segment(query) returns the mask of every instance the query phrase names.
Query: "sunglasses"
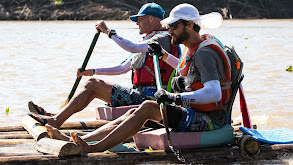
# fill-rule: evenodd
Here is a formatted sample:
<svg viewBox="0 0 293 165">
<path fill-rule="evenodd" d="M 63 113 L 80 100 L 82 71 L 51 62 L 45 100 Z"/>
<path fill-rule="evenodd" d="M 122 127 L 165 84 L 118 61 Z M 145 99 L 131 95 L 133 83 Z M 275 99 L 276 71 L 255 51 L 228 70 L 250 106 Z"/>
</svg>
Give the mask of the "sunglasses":
<svg viewBox="0 0 293 165">
<path fill-rule="evenodd" d="M 179 19 L 178 21 L 177 21 L 173 23 L 168 25 L 167 27 L 168 29 L 173 31 L 176 30 L 179 24 L 182 23 Z"/>
</svg>

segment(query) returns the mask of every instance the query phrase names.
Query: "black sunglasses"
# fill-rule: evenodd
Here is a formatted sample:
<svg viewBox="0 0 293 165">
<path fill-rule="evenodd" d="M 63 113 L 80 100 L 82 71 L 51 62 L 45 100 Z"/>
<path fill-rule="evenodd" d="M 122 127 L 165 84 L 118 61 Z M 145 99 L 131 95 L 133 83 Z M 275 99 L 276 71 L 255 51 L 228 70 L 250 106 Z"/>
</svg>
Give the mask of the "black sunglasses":
<svg viewBox="0 0 293 165">
<path fill-rule="evenodd" d="M 175 30 L 176 30 L 179 24 L 183 22 L 180 20 L 177 21 L 171 24 L 169 24 L 167 28 L 170 30 L 174 31 Z"/>
</svg>

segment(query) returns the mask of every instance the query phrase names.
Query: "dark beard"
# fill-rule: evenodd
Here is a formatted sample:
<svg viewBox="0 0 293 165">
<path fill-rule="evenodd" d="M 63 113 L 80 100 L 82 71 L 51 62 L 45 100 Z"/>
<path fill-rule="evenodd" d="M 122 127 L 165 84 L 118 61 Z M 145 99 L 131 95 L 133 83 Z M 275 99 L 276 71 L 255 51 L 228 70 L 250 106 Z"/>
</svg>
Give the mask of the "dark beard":
<svg viewBox="0 0 293 165">
<path fill-rule="evenodd" d="M 176 45 L 181 44 L 181 43 L 189 38 L 187 31 L 186 33 L 186 29 L 185 26 L 183 30 L 176 38 L 176 39 L 172 36 L 171 44 L 174 45 Z"/>
</svg>

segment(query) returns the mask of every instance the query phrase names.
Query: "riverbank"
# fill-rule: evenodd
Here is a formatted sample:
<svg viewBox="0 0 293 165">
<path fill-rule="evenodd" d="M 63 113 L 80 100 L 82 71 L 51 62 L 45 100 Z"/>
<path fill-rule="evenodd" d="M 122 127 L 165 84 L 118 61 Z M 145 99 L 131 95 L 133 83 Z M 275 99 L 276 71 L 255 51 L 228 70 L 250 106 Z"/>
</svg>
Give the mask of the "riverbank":
<svg viewBox="0 0 293 165">
<path fill-rule="evenodd" d="M 244 19 L 251 19 L 255 18 L 260 19 L 265 18 L 270 19 L 293 18 L 293 13 L 292 9 L 293 5 L 293 1 L 285 0 L 280 1 L 262 0 L 257 1 L 251 0 L 226 0 L 222 1 L 204 0 L 197 0 L 196 2 L 193 0 L 179 0 L 175 1 L 169 0 L 151 0 L 153 1 L 145 0 L 99 0 L 98 2 L 93 0 L 12 0 L 2 0 L 0 3 L 0 20 L 102 20 L 124 20 L 128 19 L 130 15 L 136 14 L 141 6 L 147 2 L 155 2 L 161 5 L 165 10 L 167 16 L 173 7 L 181 3 L 189 3 L 194 5 L 198 8 L 200 13 L 203 14 L 215 11 L 220 12 L 226 20 L 235 18 Z"/>
</svg>

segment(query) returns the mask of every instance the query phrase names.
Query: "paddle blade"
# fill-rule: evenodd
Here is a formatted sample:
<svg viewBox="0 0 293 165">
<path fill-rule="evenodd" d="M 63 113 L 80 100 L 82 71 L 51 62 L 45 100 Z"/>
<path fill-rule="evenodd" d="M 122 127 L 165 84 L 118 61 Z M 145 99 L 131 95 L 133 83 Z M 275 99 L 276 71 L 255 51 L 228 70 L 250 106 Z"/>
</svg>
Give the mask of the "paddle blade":
<svg viewBox="0 0 293 165">
<path fill-rule="evenodd" d="M 242 85 L 241 83 L 239 88 L 240 102 L 240 108 L 242 113 L 243 125 L 244 127 L 249 128 L 253 128 L 251 123 L 250 116 L 246 102 L 243 89 Z"/>
<path fill-rule="evenodd" d="M 61 109 L 68 104 L 69 100 L 69 98 L 67 98 L 62 104 L 60 108 Z"/>
</svg>

